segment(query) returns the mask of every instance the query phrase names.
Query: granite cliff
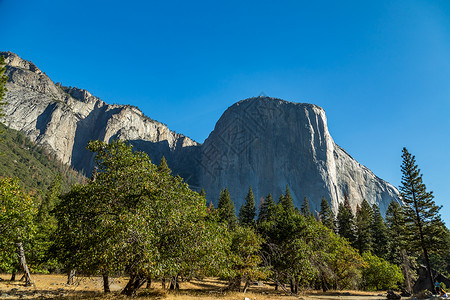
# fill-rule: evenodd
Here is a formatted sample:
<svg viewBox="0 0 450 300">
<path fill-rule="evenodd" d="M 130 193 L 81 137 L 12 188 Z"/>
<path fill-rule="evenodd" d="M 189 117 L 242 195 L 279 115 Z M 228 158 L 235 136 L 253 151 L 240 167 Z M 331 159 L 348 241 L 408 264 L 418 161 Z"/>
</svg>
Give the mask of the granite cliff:
<svg viewBox="0 0 450 300">
<path fill-rule="evenodd" d="M 240 101 L 228 108 L 218 121 L 213 131 L 201 146 L 200 184 L 213 200 L 218 198 L 221 188 L 228 187 L 237 207 L 243 203 L 250 184 L 255 195 L 259 199 L 271 193 L 275 197 L 279 197 L 288 184 L 295 203 L 298 208 L 306 196 L 309 200 L 311 208 L 319 211 L 322 196 L 330 201 L 335 210 L 343 200 L 346 193 L 353 208 L 365 198 L 370 204 L 377 203 L 383 213 L 392 199 L 398 199 L 398 190 L 390 184 L 374 175 L 369 169 L 360 164 L 334 142 L 328 131 L 327 122 L 324 109 L 312 104 L 295 103 L 268 97 L 257 97 Z"/>
<path fill-rule="evenodd" d="M 185 176 L 191 176 L 185 172 L 190 169 L 189 154 L 199 144 L 185 136 L 169 130 L 167 126 L 147 117 L 138 108 L 127 105 L 111 105 L 104 102 L 83 89 L 67 87 L 56 84 L 43 72 L 31 62 L 24 60 L 14 53 L 8 52 L 0 52 L 5 57 L 6 67 L 5 75 L 9 77 L 6 86 L 8 90 L 5 99 L 8 103 L 4 109 L 5 116 L 2 123 L 13 129 L 23 132 L 35 142 L 46 147 L 55 153 L 62 162 L 69 164 L 89 175 L 93 167 L 93 155 L 85 148 L 89 140 L 97 140 L 108 141 L 115 138 L 129 140 L 138 149 L 150 153 L 152 160 L 157 164 L 163 155 L 170 161 L 169 165 L 178 173 Z"/>
<path fill-rule="evenodd" d="M 328 131 L 325 111 L 316 105 L 297 103 L 266 97 L 257 97 L 240 101 L 226 110 L 209 136 L 202 145 L 185 136 L 169 130 L 167 126 L 147 117 L 136 107 L 125 105 L 109 105 L 83 89 L 67 87 L 55 83 L 31 62 L 24 60 L 12 52 L 0 52 L 6 59 L 6 75 L 8 76 L 4 124 L 24 133 L 34 141 L 54 152 L 60 160 L 89 175 L 93 167 L 93 155 L 85 149 L 89 140 L 99 139 L 105 141 L 118 138 L 130 141 L 137 150 L 147 152 L 156 164 L 164 155 L 172 170 L 183 177 L 195 188 L 204 187 L 209 200 L 216 201 L 222 188 L 228 187 L 237 208 L 243 203 L 250 184 L 258 200 L 270 193 L 275 197 L 279 196 L 288 184 L 297 207 L 307 197 L 312 208 L 318 210 L 322 196 L 328 198 L 334 210 L 347 193 L 353 208 L 365 198 L 372 204 L 376 202 L 384 213 L 391 199 L 398 199 L 398 192 L 393 186 L 374 175 L 370 170 L 360 164 L 334 142 Z"/>
</svg>

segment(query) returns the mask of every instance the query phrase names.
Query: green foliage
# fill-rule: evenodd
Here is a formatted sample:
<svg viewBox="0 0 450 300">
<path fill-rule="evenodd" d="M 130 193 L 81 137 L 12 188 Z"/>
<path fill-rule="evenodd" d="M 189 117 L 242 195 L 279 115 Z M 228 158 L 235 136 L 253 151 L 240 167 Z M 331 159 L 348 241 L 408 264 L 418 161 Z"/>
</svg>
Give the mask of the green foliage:
<svg viewBox="0 0 450 300">
<path fill-rule="evenodd" d="M 17 179 L 5 177 L 0 179 L 0 263 L 0 270 L 9 272 L 16 268 L 17 261 L 16 256 L 16 251 L 17 247 L 16 243 L 23 242 L 25 249 L 29 249 L 28 244 L 35 233 L 35 229 L 33 221 L 36 211 L 33 199 L 29 194 L 25 192 Z"/>
<path fill-rule="evenodd" d="M 335 226 L 334 215 L 327 200 L 323 197 L 322 198 L 321 203 L 320 208 L 321 206 L 320 213 L 320 219 L 323 225 L 332 230 L 333 231 L 335 231 Z"/>
<path fill-rule="evenodd" d="M 278 206 L 283 210 L 285 214 L 291 214 L 294 210 L 293 198 L 292 197 L 288 186 L 286 186 L 286 190 L 284 195 L 282 194 L 279 199 Z"/>
<path fill-rule="evenodd" d="M 63 197 L 56 210 L 59 227 L 56 235 L 61 259 L 69 269 L 76 269 L 88 274 L 125 272 L 131 275 L 160 276 L 174 276 L 178 274 L 193 272 L 192 268 L 201 265 L 198 261 L 206 255 L 205 242 L 207 229 L 205 200 L 196 193 L 190 190 L 180 177 L 171 177 L 169 170 L 159 168 L 152 164 L 146 154 L 138 152 L 133 154 L 131 146 L 117 140 L 107 144 L 99 141 L 89 142 L 88 149 L 97 153 L 96 160 L 98 171 L 96 179 L 83 186 L 76 186 Z"/>
<path fill-rule="evenodd" d="M 250 185 L 248 193 L 246 197 L 245 202 L 241 207 L 239 213 L 239 224 L 242 226 L 249 226 L 254 227 L 255 223 L 256 211 L 255 201 L 253 192 L 251 187 Z"/>
<path fill-rule="evenodd" d="M 271 194 L 269 194 L 265 199 L 260 208 L 260 209 L 257 222 L 260 224 L 261 223 L 267 221 L 273 221 L 275 217 L 276 211 L 276 206 L 275 202 L 274 202 Z"/>
<path fill-rule="evenodd" d="M 373 212 L 372 208 L 368 202 L 364 199 L 360 207 L 358 207 L 356 214 L 356 238 L 355 245 L 356 249 L 358 249 L 361 254 L 368 251 L 372 251 L 372 247 L 373 239 L 371 227 L 373 223 Z"/>
<path fill-rule="evenodd" d="M 37 191 L 43 194 L 51 184 L 56 175 L 61 172 L 62 180 L 63 190 L 68 190 L 72 184 L 83 182 L 85 177 L 68 166 L 60 163 L 52 153 L 42 147 L 35 144 L 21 132 L 6 127 L 0 123 L 0 130 L 3 130 L 0 146 L 0 176 L 13 176 L 19 178 L 24 185 L 27 191 Z"/>
<path fill-rule="evenodd" d="M 446 243 L 446 231 L 445 226 L 441 219 L 439 212 L 441 208 L 435 204 L 432 192 L 427 192 L 426 187 L 422 180 L 422 176 L 413 156 L 404 147 L 402 156 L 403 160 L 401 168 L 402 172 L 402 179 L 400 189 L 402 199 L 405 204 L 404 211 L 406 225 L 406 229 L 409 233 L 410 240 L 408 242 L 408 246 L 414 251 L 422 250 L 429 253 L 434 252 L 441 253 L 449 247 Z"/>
<path fill-rule="evenodd" d="M 355 231 L 354 218 L 352 210 L 347 196 L 346 195 L 344 203 L 340 203 L 338 208 L 337 221 L 337 231 L 340 236 L 346 238 L 353 246 L 355 242 Z"/>
<path fill-rule="evenodd" d="M 366 265 L 362 269 L 362 277 L 361 288 L 368 290 L 381 290 L 396 289 L 398 288 L 398 284 L 403 282 L 404 278 L 401 271 L 399 267 L 383 259 L 371 254 L 370 252 L 364 252 L 363 255 L 363 259 Z"/>
<path fill-rule="evenodd" d="M 388 228 L 389 242 L 389 252 L 388 259 L 390 262 L 398 265 L 402 263 L 401 254 L 402 250 L 406 249 L 407 243 L 407 239 L 405 238 L 406 228 L 404 213 L 403 208 L 398 202 L 392 200 L 387 209 L 386 214 L 386 224 Z"/>
<path fill-rule="evenodd" d="M 301 214 L 306 217 L 313 217 L 313 215 L 312 213 L 309 205 L 309 201 L 307 197 L 305 197 L 301 206 Z"/>
<path fill-rule="evenodd" d="M 229 192 L 227 188 L 224 189 L 226 190 L 222 190 L 219 197 L 218 202 L 218 209 L 219 217 L 220 221 L 225 223 L 228 225 L 229 229 L 234 229 L 237 223 L 236 213 L 234 204 L 231 199 Z"/>
<path fill-rule="evenodd" d="M 373 253 L 380 258 L 387 259 L 389 255 L 389 238 L 386 224 L 383 218 L 377 205 L 374 203 L 372 207 L 373 211 L 373 217 L 371 227 L 371 232 L 373 240 Z"/>
</svg>

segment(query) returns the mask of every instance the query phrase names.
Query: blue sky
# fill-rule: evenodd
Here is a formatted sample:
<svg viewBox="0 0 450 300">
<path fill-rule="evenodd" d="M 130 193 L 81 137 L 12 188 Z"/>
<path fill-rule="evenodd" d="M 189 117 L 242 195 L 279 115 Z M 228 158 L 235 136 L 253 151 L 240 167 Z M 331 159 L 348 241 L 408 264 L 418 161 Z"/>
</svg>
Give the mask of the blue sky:
<svg viewBox="0 0 450 300">
<path fill-rule="evenodd" d="M 56 82 L 86 89 L 109 103 L 131 104 L 140 107 L 145 114 L 202 143 L 224 110 L 235 102 L 261 93 L 291 101 L 314 103 L 324 108 L 327 114 L 329 129 L 335 141 L 360 162 L 370 168 L 377 175 L 398 187 L 400 180 L 401 149 L 405 146 L 416 157 L 428 189 L 434 191 L 437 203 L 444 206 L 440 213 L 450 225 L 450 156 L 450 1 L 380 1 L 153 1 L 66 1 L 0 0 L 0 50 L 14 52 L 36 64 Z"/>
</svg>

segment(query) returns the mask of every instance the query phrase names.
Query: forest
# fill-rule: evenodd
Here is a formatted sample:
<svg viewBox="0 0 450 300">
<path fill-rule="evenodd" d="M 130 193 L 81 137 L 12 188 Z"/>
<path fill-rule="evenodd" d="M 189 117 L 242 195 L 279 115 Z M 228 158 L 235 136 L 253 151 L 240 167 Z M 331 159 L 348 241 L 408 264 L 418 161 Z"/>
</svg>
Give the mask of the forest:
<svg viewBox="0 0 450 300">
<path fill-rule="evenodd" d="M 335 217 L 327 200 L 323 197 L 320 212 L 315 215 L 309 210 L 309 201 L 306 197 L 300 209 L 294 206 L 288 187 L 276 202 L 270 193 L 257 210 L 251 186 L 243 206 L 237 215 L 227 187 L 222 191 L 216 208 L 211 202 L 207 204 L 204 192 L 196 193 L 178 176 L 173 176 L 164 159 L 157 165 L 153 164 L 147 154 L 133 151 L 131 146 L 122 141 L 113 141 L 109 144 L 99 141 L 91 141 L 87 148 L 96 154 L 96 168 L 91 178 L 84 183 L 74 185 L 64 193 L 62 176 L 56 176 L 44 195 L 26 192 L 19 180 L 8 177 L 0 178 L 0 230 L 2 238 L 0 242 L 0 270 L 11 274 L 24 273 L 27 283 L 31 283 L 31 274 L 52 272 L 103 277 L 104 291 L 109 292 L 109 277 L 127 276 L 128 282 L 122 293 L 129 296 L 135 295 L 140 287 L 155 280 L 165 280 L 173 290 L 193 278 L 218 277 L 228 281 L 227 290 L 246 291 L 251 284 L 258 280 L 265 280 L 293 294 L 306 289 L 338 290 L 345 289 L 377 290 L 402 289 L 411 292 L 419 265 L 424 264 L 446 275 L 450 274 L 449 232 L 440 218 L 439 207 L 434 204 L 431 193 L 426 192 L 413 157 L 404 149 L 402 170 L 404 175 L 401 193 L 404 206 L 392 200 L 384 219 L 376 205 L 372 206 L 365 200 L 353 211 L 347 198 L 341 203 Z M 418 187 L 411 192 L 411 183 Z"/>
</svg>

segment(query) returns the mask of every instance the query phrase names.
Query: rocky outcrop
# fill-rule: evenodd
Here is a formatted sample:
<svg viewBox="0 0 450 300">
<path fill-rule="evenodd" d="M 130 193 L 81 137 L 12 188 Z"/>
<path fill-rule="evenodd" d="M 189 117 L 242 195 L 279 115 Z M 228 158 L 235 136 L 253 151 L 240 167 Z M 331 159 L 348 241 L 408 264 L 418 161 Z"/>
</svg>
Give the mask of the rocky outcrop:
<svg viewBox="0 0 450 300">
<path fill-rule="evenodd" d="M 205 190 L 210 198 L 217 199 L 221 189 L 227 186 L 237 207 L 243 203 L 250 185 L 256 197 L 261 199 L 270 193 L 276 198 L 283 193 L 288 184 L 296 206 L 300 206 L 305 196 L 309 199 L 311 208 L 318 211 L 322 196 L 330 201 L 335 210 L 346 194 L 354 208 L 365 198 L 370 204 L 377 203 L 382 211 L 386 210 L 388 205 L 392 199 L 398 199 L 398 191 L 390 184 L 377 177 L 367 168 L 361 165 L 334 142 L 328 131 L 325 111 L 316 105 L 290 102 L 266 97 L 257 97 L 241 101 L 228 108 L 218 121 L 214 130 L 205 141 L 202 147 L 200 163 L 200 184 Z"/>
<path fill-rule="evenodd" d="M 288 184 L 296 206 L 300 206 L 305 196 L 309 199 L 311 208 L 318 211 L 322 196 L 329 200 L 335 211 L 346 194 L 354 207 L 364 199 L 377 204 L 384 213 L 391 199 L 398 199 L 398 191 L 390 184 L 377 177 L 368 169 L 360 164 L 334 142 L 328 131 L 325 111 L 316 105 L 289 102 L 267 97 L 250 98 L 236 103 L 226 110 L 202 146 L 187 137 L 169 130 L 167 126 L 147 117 L 136 107 L 124 105 L 109 105 L 85 90 L 55 84 L 35 65 L 10 52 L 1 52 L 7 61 L 6 73 L 8 77 L 4 123 L 11 128 L 22 131 L 34 141 L 55 152 L 58 158 L 89 175 L 93 167 L 93 155 L 85 149 L 89 140 L 109 141 L 115 138 L 129 140 L 137 150 L 147 152 L 153 161 L 158 163 L 162 156 L 166 157 L 169 166 L 195 188 L 204 187 L 208 199 L 216 202 L 221 189 L 227 186 L 238 209 L 243 202 L 250 185 L 259 200 L 270 193 L 278 198 Z"/>
<path fill-rule="evenodd" d="M 90 140 L 97 140 L 109 141 L 115 138 L 128 140 L 140 150 L 148 152 L 154 162 L 158 163 L 163 155 L 167 158 L 169 166 L 174 168 L 177 173 L 186 174 L 189 167 L 189 160 L 183 164 L 173 162 L 185 153 L 192 153 L 198 144 L 189 138 L 169 130 L 167 126 L 145 116 L 140 110 L 135 107 L 124 105 L 109 105 L 83 89 L 64 87 L 58 84 L 54 84 L 50 78 L 32 63 L 24 60 L 12 52 L 1 52 L 7 64 L 5 73 L 9 78 L 6 86 L 8 90 L 6 97 L 7 104 L 4 109 L 5 115 L 3 122 L 11 128 L 22 131 L 34 141 L 53 151 L 62 162 L 73 165 L 77 169 L 89 174 L 93 166 L 93 155 L 84 148 Z"/>
</svg>

